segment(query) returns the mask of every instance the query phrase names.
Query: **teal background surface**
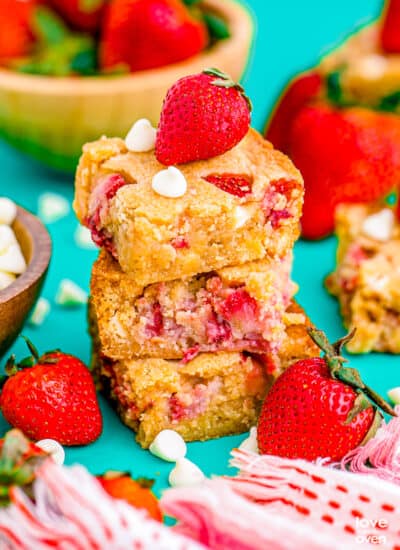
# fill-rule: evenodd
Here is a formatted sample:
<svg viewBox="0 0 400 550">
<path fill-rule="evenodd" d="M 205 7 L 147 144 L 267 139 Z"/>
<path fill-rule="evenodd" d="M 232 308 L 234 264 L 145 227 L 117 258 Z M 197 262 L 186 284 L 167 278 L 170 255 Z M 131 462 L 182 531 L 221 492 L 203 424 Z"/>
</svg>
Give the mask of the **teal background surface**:
<svg viewBox="0 0 400 550">
<path fill-rule="evenodd" d="M 252 0 L 247 3 L 257 22 L 257 29 L 252 57 L 244 80 L 245 87 L 254 105 L 253 126 L 262 131 L 267 116 L 282 87 L 293 74 L 315 64 L 321 55 L 337 43 L 355 27 L 376 17 L 381 7 L 381 0 L 337 0 L 333 2 L 286 0 Z M 89 357 L 90 344 L 86 328 L 86 314 L 84 306 L 71 311 L 54 304 L 54 297 L 61 278 L 70 278 L 83 287 L 88 288 L 91 266 L 96 256 L 96 251 L 82 250 L 75 245 L 73 237 L 77 222 L 71 210 L 69 216 L 48 226 L 53 242 L 53 258 L 43 294 L 52 304 L 52 311 L 42 326 L 37 328 L 26 327 L 23 332 L 43 351 L 59 347 L 87 362 Z M 81 462 L 96 474 L 109 469 L 128 470 L 137 475 L 146 475 L 157 479 L 156 488 L 160 490 L 167 485 L 167 475 L 173 466 L 154 457 L 136 444 L 133 433 L 124 427 L 105 401 L 101 399 L 104 421 L 103 436 L 95 443 L 86 447 L 67 450 L 66 464 Z M 325 330 L 332 339 L 344 334 L 335 300 L 327 295 L 322 285 L 323 278 L 334 266 L 335 240 L 331 238 L 319 243 L 298 242 L 295 249 L 294 279 L 301 285 L 298 298 L 316 325 Z M 0 196 L 8 196 L 32 212 L 36 212 L 38 196 L 45 191 L 57 192 L 71 200 L 73 196 L 73 178 L 50 171 L 0 142 Z M 389 388 L 400 384 L 400 363 L 398 357 L 381 354 L 371 354 L 353 358 L 352 362 L 359 368 L 368 383 L 384 394 Z M 188 445 L 188 458 L 193 460 L 208 474 L 228 473 L 229 451 L 243 440 L 243 435 L 201 443 L 193 443 Z M 13 350 L 20 358 L 26 353 L 22 341 L 15 343 Z M 0 436 L 9 426 L 0 418 Z"/>
</svg>

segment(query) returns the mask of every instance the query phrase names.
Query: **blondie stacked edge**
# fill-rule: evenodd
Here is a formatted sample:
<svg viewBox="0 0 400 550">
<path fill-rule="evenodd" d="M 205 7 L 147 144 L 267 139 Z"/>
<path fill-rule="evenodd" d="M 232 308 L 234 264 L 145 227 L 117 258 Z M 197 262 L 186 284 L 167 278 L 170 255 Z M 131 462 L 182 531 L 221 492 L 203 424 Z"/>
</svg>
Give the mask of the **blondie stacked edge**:
<svg viewBox="0 0 400 550">
<path fill-rule="evenodd" d="M 152 178 L 165 167 L 156 160 L 154 152 L 140 153 L 129 152 L 123 139 L 104 139 L 85 145 L 77 173 L 74 207 L 80 221 L 91 229 L 93 239 L 102 249 L 92 271 L 90 313 L 90 327 L 93 340 L 93 363 L 104 390 L 114 402 L 123 421 L 137 432 L 138 443 L 147 448 L 161 429 L 173 428 L 187 440 L 202 440 L 245 431 L 255 424 L 264 397 L 272 382 L 291 361 L 318 353 L 306 332 L 308 321 L 300 307 L 293 300 L 295 287 L 290 278 L 293 245 L 298 235 L 303 195 L 303 180 L 288 158 L 276 150 L 255 131 L 251 129 L 246 137 L 232 149 L 220 156 L 179 166 L 187 182 L 187 192 L 179 198 L 166 198 L 152 189 Z"/>
</svg>

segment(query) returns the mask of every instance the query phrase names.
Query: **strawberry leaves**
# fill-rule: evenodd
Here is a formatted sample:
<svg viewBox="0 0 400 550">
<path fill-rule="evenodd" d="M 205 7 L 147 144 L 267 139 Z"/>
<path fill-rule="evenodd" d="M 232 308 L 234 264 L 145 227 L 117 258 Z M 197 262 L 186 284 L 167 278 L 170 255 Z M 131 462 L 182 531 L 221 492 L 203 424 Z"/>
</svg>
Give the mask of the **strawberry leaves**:
<svg viewBox="0 0 400 550">
<path fill-rule="evenodd" d="M 1 443 L 0 454 L 0 506 L 7 506 L 10 501 L 10 489 L 14 486 L 21 486 L 29 495 L 31 492 L 31 486 L 35 478 L 35 471 L 44 460 L 48 457 L 47 453 L 32 445 L 19 430 L 14 429 L 8 432 Z"/>
<path fill-rule="evenodd" d="M 333 344 L 330 344 L 324 332 L 318 329 L 310 328 L 308 332 L 313 341 L 317 344 L 324 353 L 324 358 L 329 368 L 332 378 L 339 380 L 357 391 L 358 395 L 350 412 L 345 423 L 350 423 L 359 413 L 371 406 L 371 402 L 384 412 L 392 416 L 398 416 L 394 410 L 379 394 L 369 387 L 363 382 L 359 373 L 356 369 L 343 366 L 347 360 L 341 356 L 342 347 L 352 339 L 355 333 L 355 329 L 345 336 Z"/>
</svg>

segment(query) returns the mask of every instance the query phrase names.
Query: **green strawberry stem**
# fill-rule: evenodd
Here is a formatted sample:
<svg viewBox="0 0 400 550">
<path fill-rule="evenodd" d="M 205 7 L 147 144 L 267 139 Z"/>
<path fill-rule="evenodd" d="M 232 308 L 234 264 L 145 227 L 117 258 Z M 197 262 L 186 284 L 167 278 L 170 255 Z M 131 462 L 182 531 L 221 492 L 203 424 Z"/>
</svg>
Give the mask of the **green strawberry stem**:
<svg viewBox="0 0 400 550">
<path fill-rule="evenodd" d="M 203 74 L 216 77 L 217 78 L 210 83 L 216 86 L 227 88 L 233 88 L 239 91 L 242 96 L 246 101 L 250 112 L 252 111 L 252 104 L 250 100 L 246 95 L 243 87 L 239 84 L 234 81 L 230 76 L 216 68 L 210 68 L 203 70 Z"/>
<path fill-rule="evenodd" d="M 343 382 L 357 391 L 359 395 L 355 400 L 354 405 L 347 418 L 345 423 L 350 423 L 356 415 L 371 406 L 371 402 L 383 411 L 392 416 L 397 416 L 395 410 L 377 393 L 363 382 L 358 371 L 353 368 L 345 367 L 344 363 L 348 361 L 341 355 L 343 345 L 350 341 L 354 335 L 355 329 L 351 332 L 333 344 L 330 343 L 323 331 L 311 327 L 308 332 L 313 341 L 317 344 L 324 353 L 324 358 L 329 368 L 332 377 Z"/>
<path fill-rule="evenodd" d="M 19 486 L 29 495 L 31 491 L 31 487 L 35 477 L 35 470 L 48 458 L 48 454 L 36 448 L 33 452 L 31 446 L 28 440 L 20 430 L 14 429 L 6 433 L 0 449 L 0 506 L 7 506 L 10 501 L 10 487 Z"/>
<path fill-rule="evenodd" d="M 29 339 L 23 335 L 20 336 L 24 339 L 31 354 L 30 356 L 26 357 L 17 363 L 16 360 L 15 354 L 12 354 L 8 359 L 5 366 L 5 376 L 0 376 L 0 389 L 3 387 L 8 378 L 13 376 L 19 371 L 25 368 L 30 368 L 39 363 L 42 364 L 54 364 L 58 362 L 58 357 L 52 357 L 52 354 L 57 353 L 61 353 L 59 349 L 54 350 L 47 352 L 40 357 L 37 349 Z"/>
</svg>

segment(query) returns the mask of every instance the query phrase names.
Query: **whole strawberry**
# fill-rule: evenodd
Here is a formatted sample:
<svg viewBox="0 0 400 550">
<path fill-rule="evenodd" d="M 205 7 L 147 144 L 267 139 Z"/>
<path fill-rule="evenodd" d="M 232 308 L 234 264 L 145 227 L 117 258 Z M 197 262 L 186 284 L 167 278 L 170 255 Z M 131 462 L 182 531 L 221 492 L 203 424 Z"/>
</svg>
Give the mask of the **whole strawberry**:
<svg viewBox="0 0 400 550">
<path fill-rule="evenodd" d="M 156 141 L 156 157 L 163 165 L 181 164 L 197 160 L 204 160 L 224 153 L 234 147 L 246 134 L 249 129 L 251 108 L 250 102 L 244 94 L 243 88 L 231 80 L 228 76 L 216 69 L 207 69 L 201 73 L 185 77 L 177 81 L 168 91 L 162 108 Z"/>
<path fill-rule="evenodd" d="M 87 367 L 76 357 L 58 351 L 46 353 L 41 358 L 32 344 L 28 343 L 32 356 L 22 361 L 19 365 L 14 363 L 14 357 L 10 358 L 6 366 L 7 377 L 0 395 L 0 408 L 5 418 L 13 427 L 18 428 L 28 437 L 34 440 L 49 438 L 56 439 L 61 445 L 83 445 L 93 442 L 100 436 L 102 429 L 102 419 L 97 400 L 94 383 Z"/>
<path fill-rule="evenodd" d="M 398 185 L 400 178 L 400 118 L 395 115 L 379 113 L 363 108 L 336 109 L 326 104 L 319 103 L 312 105 L 307 105 L 300 110 L 289 128 L 288 146 L 284 152 L 288 154 L 303 176 L 305 183 L 305 195 L 303 213 L 301 221 L 303 237 L 311 239 L 323 238 L 333 232 L 334 226 L 334 214 L 336 206 L 343 202 L 371 202 L 381 198 Z"/>
<path fill-rule="evenodd" d="M 265 399 L 259 419 L 257 430 L 258 447 L 261 453 L 290 458 L 299 458 L 309 460 L 328 457 L 333 461 L 338 461 L 349 451 L 364 443 L 375 434 L 381 420 L 381 416 L 374 403 L 387 413 L 396 416 L 395 411 L 371 389 L 363 383 L 357 371 L 343 366 L 344 359 L 340 355 L 342 345 L 351 339 L 351 334 L 331 346 L 322 332 L 311 328 L 309 334 L 325 353 L 324 357 L 315 357 L 299 361 L 290 366 L 277 380 Z"/>
<path fill-rule="evenodd" d="M 33 18 L 37 4 L 36 0 L 0 0 L 0 63 L 16 57 L 21 57 L 27 55 L 30 51 L 34 43 L 33 24 Z"/>
<path fill-rule="evenodd" d="M 321 75 L 315 71 L 309 71 L 298 76 L 291 81 L 278 100 L 271 116 L 267 124 L 265 136 L 276 148 L 282 151 L 286 151 L 288 147 L 289 128 L 298 113 L 304 105 L 308 104 L 311 100 L 315 100 L 323 90 L 323 80 Z"/>
<path fill-rule="evenodd" d="M 386 0 L 383 21 L 381 27 L 380 41 L 383 50 L 389 53 L 400 53 L 400 0 Z"/>
<path fill-rule="evenodd" d="M 162 514 L 157 499 L 151 490 L 154 482 L 152 480 L 142 479 L 135 480 L 127 473 L 110 471 L 97 478 L 105 491 L 113 497 L 124 500 L 134 507 L 146 510 L 150 517 L 158 521 L 162 521 Z"/>
<path fill-rule="evenodd" d="M 198 53 L 206 47 L 208 42 L 208 35 L 206 27 L 202 20 L 195 18 L 181 0 L 111 0 L 107 8 L 101 34 L 100 51 L 100 63 L 102 68 L 109 69 L 119 65 L 126 65 L 132 71 L 143 70 L 163 66 L 181 61 Z"/>
</svg>

